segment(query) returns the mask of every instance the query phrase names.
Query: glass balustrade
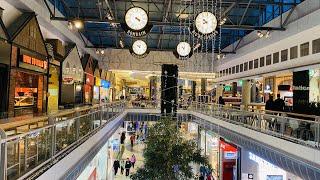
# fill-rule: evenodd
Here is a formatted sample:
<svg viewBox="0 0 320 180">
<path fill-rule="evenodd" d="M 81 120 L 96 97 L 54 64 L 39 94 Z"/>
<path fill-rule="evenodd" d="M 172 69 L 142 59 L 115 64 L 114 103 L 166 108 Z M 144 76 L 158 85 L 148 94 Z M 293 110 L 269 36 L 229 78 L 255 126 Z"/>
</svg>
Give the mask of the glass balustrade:
<svg viewBox="0 0 320 180">
<path fill-rule="evenodd" d="M 54 119 L 45 126 L 28 132 L 7 137 L 4 131 L 2 129 L 1 148 L 1 154 L 5 154 L 6 160 L 1 160 L 1 168 L 4 179 L 16 179 L 30 173 L 35 171 L 41 167 L 54 161 L 62 154 L 79 142 L 93 133 L 99 128 L 101 128 L 115 117 L 119 115 L 119 113 L 123 112 L 125 105 L 123 102 L 115 102 L 117 103 L 106 104 L 98 107 L 94 107 L 88 110 L 88 113 L 81 113 L 77 116 L 75 115 L 70 118 L 62 119 L 59 117 L 47 117 Z"/>
</svg>

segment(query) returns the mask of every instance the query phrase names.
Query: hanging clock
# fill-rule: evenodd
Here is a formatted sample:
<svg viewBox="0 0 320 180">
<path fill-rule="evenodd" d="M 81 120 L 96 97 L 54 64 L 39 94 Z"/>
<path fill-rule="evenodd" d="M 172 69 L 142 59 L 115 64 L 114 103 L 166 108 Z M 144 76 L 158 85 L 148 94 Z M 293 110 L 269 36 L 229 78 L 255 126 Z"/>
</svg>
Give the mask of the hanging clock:
<svg viewBox="0 0 320 180">
<path fill-rule="evenodd" d="M 126 22 L 121 24 L 121 25 L 125 32 L 131 36 L 135 37 L 139 37 L 144 36 L 151 30 L 152 26 L 153 25 L 149 25 L 148 22 L 149 18 L 147 13 L 143 8 L 137 7 L 133 7 L 126 11 L 125 17 L 124 20 Z"/>
<path fill-rule="evenodd" d="M 133 7 L 128 10 L 125 15 L 125 21 L 128 27 L 132 29 L 133 30 L 137 31 L 141 30 L 146 27 L 146 26 L 148 22 L 148 17 L 147 12 L 143 9 L 139 7 Z"/>
<path fill-rule="evenodd" d="M 138 40 L 134 42 L 131 49 L 130 50 L 131 53 L 134 57 L 139 58 L 143 58 L 147 56 L 148 54 L 148 50 L 147 45 L 144 41 L 140 40 Z"/>
<path fill-rule="evenodd" d="M 192 49 L 190 44 L 187 42 L 181 42 L 177 45 L 176 50 L 174 53 L 175 55 L 178 59 L 184 60 L 190 57 L 191 57 L 192 53 Z"/>
<path fill-rule="evenodd" d="M 191 31 L 196 37 L 205 39 L 209 39 L 213 37 L 218 33 L 215 31 L 217 27 L 217 21 L 216 17 L 213 13 L 209 12 L 201 12 L 196 16 L 195 23 L 195 28 L 191 27 Z"/>
</svg>

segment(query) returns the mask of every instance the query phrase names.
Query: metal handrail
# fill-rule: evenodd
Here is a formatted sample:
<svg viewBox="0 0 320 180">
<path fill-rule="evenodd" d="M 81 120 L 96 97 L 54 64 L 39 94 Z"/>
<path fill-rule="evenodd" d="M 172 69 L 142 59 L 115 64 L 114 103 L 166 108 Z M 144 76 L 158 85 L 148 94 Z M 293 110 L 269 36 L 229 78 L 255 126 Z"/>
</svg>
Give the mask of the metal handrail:
<svg viewBox="0 0 320 180">
<path fill-rule="evenodd" d="M 49 120 L 48 124 L 49 125 L 23 133 L 7 137 L 4 130 L 0 129 L 1 136 L 0 145 L 1 162 L 0 166 L 1 168 L 0 179 L 15 179 L 19 178 L 22 179 L 27 177 L 32 173 L 34 173 L 44 167 L 54 163 L 59 159 L 59 156 L 61 156 L 80 144 L 93 134 L 103 127 L 114 118 L 124 111 L 125 105 L 124 101 L 100 105 L 90 109 L 90 112 L 86 114 L 82 114 L 62 121 Z"/>
<path fill-rule="evenodd" d="M 264 111 L 258 110 L 252 111 L 237 107 L 226 106 L 218 104 L 214 104 L 197 102 L 193 102 L 191 106 L 192 110 L 211 116 L 220 118 L 232 123 L 244 126 L 244 127 L 249 128 L 281 138 L 287 140 L 311 147 L 315 148 L 320 149 L 320 122 L 318 116 L 312 116 L 316 118 L 313 120 L 301 119 L 294 117 L 290 117 L 285 114 L 285 112 L 271 111 Z"/>
</svg>

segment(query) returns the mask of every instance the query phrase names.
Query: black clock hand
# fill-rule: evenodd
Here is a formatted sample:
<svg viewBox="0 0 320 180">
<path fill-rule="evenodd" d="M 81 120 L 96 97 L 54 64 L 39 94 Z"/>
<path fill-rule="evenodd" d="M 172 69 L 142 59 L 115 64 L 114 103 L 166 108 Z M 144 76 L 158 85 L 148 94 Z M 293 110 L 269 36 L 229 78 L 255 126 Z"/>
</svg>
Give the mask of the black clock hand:
<svg viewBox="0 0 320 180">
<path fill-rule="evenodd" d="M 141 20 L 137 17 L 134 18 L 140 22 Z"/>
</svg>

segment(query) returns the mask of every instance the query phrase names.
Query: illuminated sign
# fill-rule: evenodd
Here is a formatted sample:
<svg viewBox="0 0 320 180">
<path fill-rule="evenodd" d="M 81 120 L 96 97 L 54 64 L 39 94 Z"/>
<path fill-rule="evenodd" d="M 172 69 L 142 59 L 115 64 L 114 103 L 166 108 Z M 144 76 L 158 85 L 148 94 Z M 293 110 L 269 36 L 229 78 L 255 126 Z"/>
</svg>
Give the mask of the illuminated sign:
<svg viewBox="0 0 320 180">
<path fill-rule="evenodd" d="M 25 55 L 22 55 L 22 62 L 28 64 L 39 67 L 43 69 L 47 69 L 48 68 L 47 61 L 42 60 L 35 58 Z"/>
</svg>

